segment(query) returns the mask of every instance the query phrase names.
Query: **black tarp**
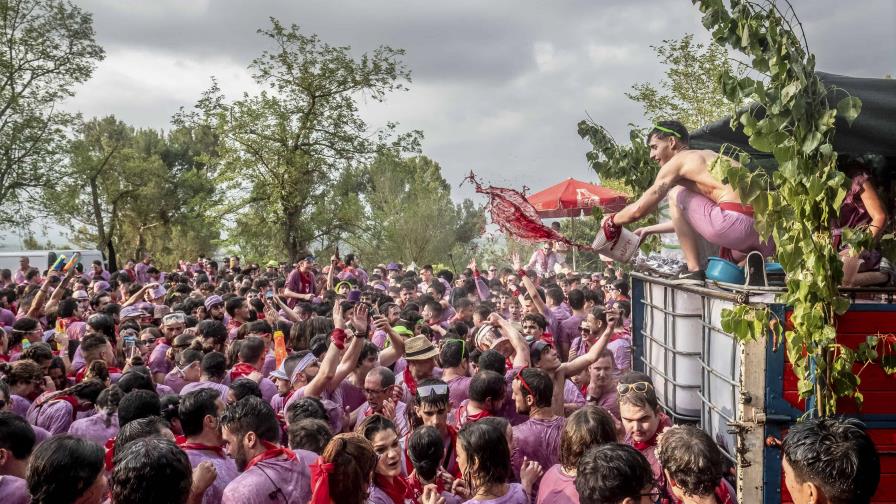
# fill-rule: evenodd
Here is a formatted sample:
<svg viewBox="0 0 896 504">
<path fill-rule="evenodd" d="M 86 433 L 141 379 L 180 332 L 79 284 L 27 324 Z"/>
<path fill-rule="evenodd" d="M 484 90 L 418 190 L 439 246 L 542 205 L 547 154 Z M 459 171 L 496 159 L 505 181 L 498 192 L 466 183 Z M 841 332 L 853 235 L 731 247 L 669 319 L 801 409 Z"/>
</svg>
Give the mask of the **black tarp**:
<svg viewBox="0 0 896 504">
<path fill-rule="evenodd" d="M 833 140 L 834 149 L 841 155 L 859 156 L 874 153 L 887 158 L 887 164 L 892 170 L 896 165 L 896 79 L 857 78 L 818 72 L 820 79 L 831 90 L 828 95 L 829 107 L 835 108 L 840 99 L 848 95 L 856 96 L 862 100 L 862 108 L 858 117 L 850 127 L 843 119 L 838 117 L 835 123 L 835 132 Z M 691 134 L 690 147 L 717 151 L 726 143 L 744 150 L 756 159 L 760 165 L 765 165 L 771 161 L 772 166 L 771 154 L 761 153 L 750 147 L 741 127 L 734 131 L 730 128 L 730 116 L 702 127 Z"/>
</svg>

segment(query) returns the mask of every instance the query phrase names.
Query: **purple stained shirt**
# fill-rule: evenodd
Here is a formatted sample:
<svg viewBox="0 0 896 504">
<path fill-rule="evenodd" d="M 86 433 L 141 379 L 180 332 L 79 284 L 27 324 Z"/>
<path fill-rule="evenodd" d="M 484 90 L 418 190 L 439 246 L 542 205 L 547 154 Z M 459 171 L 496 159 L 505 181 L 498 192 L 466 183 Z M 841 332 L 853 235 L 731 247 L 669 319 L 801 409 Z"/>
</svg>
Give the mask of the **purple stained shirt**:
<svg viewBox="0 0 896 504">
<path fill-rule="evenodd" d="M 465 400 L 469 399 L 469 387 L 472 377 L 466 376 L 457 376 L 446 382 L 449 387 L 449 398 L 452 405 L 460 405 Z"/>
<path fill-rule="evenodd" d="M 15 315 L 12 311 L 5 309 L 0 308 L 0 326 L 7 327 L 11 327 L 14 323 L 16 319 Z"/>
<path fill-rule="evenodd" d="M 34 426 L 40 427 L 46 429 L 51 435 L 63 434 L 67 432 L 74 419 L 73 409 L 71 404 L 66 401 L 57 399 L 46 402 L 38 407 L 34 403 L 29 409 L 26 415 L 26 419 Z M 37 399 L 42 397 L 52 393 L 46 393 Z"/>
<path fill-rule="evenodd" d="M 95 442 L 101 446 L 110 438 L 116 436 L 119 430 L 118 418 L 116 413 L 109 414 L 105 412 L 102 412 L 85 418 L 76 420 L 69 426 L 68 433 L 71 435 Z M 109 425 L 105 425 L 108 419 Z"/>
<path fill-rule="evenodd" d="M 156 384 L 155 387 L 157 395 L 160 397 L 167 395 L 175 395 L 177 394 L 172 388 L 167 385 L 163 384 Z"/>
<path fill-rule="evenodd" d="M 134 270 L 137 282 L 145 284 L 149 281 L 149 276 L 146 271 L 150 267 L 142 261 L 135 265 Z"/>
<path fill-rule="evenodd" d="M 388 494 L 376 485 L 371 485 L 368 499 L 366 504 L 395 504 L 391 497 L 388 496 Z M 405 499 L 405 503 L 410 501 L 406 500 Z"/>
<path fill-rule="evenodd" d="M 539 462 L 542 468 L 549 468 L 558 463 L 559 459 L 560 443 L 566 419 L 558 415 L 550 419 L 543 419 L 531 418 L 525 422 L 513 427 L 513 441 L 518 454 L 514 469 L 517 474 L 524 458 Z"/>
<path fill-rule="evenodd" d="M 175 368 L 166 374 L 163 383 L 177 394 L 180 394 L 183 388 L 190 382 L 185 379 L 179 369 Z"/>
<path fill-rule="evenodd" d="M 363 389 L 346 380 L 344 380 L 339 386 L 340 391 L 341 391 L 343 406 L 348 408 L 350 410 L 355 410 L 362 404 L 366 402 L 366 396 Z"/>
<path fill-rule="evenodd" d="M 555 342 L 559 342 L 562 341 L 567 347 L 571 347 L 573 341 L 581 335 L 579 329 L 582 321 L 586 318 L 583 316 L 573 314 L 561 322 L 560 321 L 558 334 L 554 335 Z"/>
<path fill-rule="evenodd" d="M 567 379 L 564 386 L 564 404 L 575 404 L 580 407 L 585 405 L 586 401 L 579 388 L 571 381 Z"/>
<path fill-rule="evenodd" d="M 11 401 L 11 411 L 16 414 L 22 417 L 25 417 L 32 403 L 27 399 L 21 396 L 12 393 L 10 397 Z"/>
<path fill-rule="evenodd" d="M 343 409 L 341 405 L 341 395 L 338 388 L 335 392 L 324 391 L 319 398 L 323 404 L 327 413 L 330 427 L 334 433 L 342 432 L 343 422 Z M 284 416 L 287 416 L 287 411 L 290 405 L 304 397 L 305 386 L 294 392 L 284 405 L 282 412 Z"/>
<path fill-rule="evenodd" d="M 271 504 L 275 502 L 304 503 L 309 502 L 311 496 L 310 485 L 310 475 L 308 467 L 299 459 L 288 460 L 282 457 L 262 461 L 242 473 L 228 484 L 223 493 L 222 504 Z M 274 499 L 269 498 L 273 493 L 277 497 Z"/>
<path fill-rule="evenodd" d="M 623 374 L 631 370 L 632 361 L 631 342 L 629 339 L 623 337 L 610 341 L 607 345 L 607 349 L 613 353 L 616 366 L 614 372 L 614 376 L 618 378 Z"/>
<path fill-rule="evenodd" d="M 266 354 L 264 363 L 261 370 L 263 376 L 267 378 L 276 368 L 276 358 L 272 349 Z"/>
<path fill-rule="evenodd" d="M 319 459 L 320 455 L 314 452 L 302 449 L 294 449 L 293 451 L 296 455 L 299 460 L 303 462 L 306 466 L 310 466 L 310 464 L 314 463 Z"/>
<path fill-rule="evenodd" d="M 209 388 L 219 391 L 221 400 L 226 403 L 227 398 L 227 394 L 229 390 L 228 386 L 220 383 L 208 381 L 198 381 L 200 382 L 187 383 L 181 390 L 180 395 L 182 396 L 194 391 Z"/>
<path fill-rule="evenodd" d="M 465 501 L 464 504 L 529 504 L 530 502 L 529 498 L 522 486 L 517 483 L 510 483 L 508 491 L 504 496 L 495 499 L 483 500 L 475 500 L 473 499 Z"/>
<path fill-rule="evenodd" d="M 4 504 L 28 504 L 32 501 L 28 489 L 26 480 L 14 476 L 6 475 L 0 475 L 0 501 Z"/>
<path fill-rule="evenodd" d="M 565 474 L 562 470 L 560 464 L 556 464 L 545 471 L 540 481 L 537 496 L 536 504 L 579 504 L 579 497 L 575 487 L 575 477 Z"/>
<path fill-rule="evenodd" d="M 173 368 L 173 363 L 167 359 L 166 355 L 170 345 L 163 343 L 159 343 L 153 350 L 150 355 L 148 363 L 148 367 L 154 375 L 158 373 L 168 374 Z"/>
<path fill-rule="evenodd" d="M 590 402 L 596 405 L 603 408 L 613 415 L 617 422 L 621 421 L 621 416 L 618 401 L 618 394 L 614 387 L 595 399 Z"/>
<path fill-rule="evenodd" d="M 190 461 L 191 466 L 195 469 L 201 462 L 208 461 L 212 463 L 216 470 L 217 476 L 212 486 L 207 489 L 202 500 L 202 504 L 220 504 L 226 487 L 232 481 L 240 474 L 233 459 L 229 457 L 220 455 L 211 450 L 188 449 L 183 450 L 187 455 Z"/>
</svg>

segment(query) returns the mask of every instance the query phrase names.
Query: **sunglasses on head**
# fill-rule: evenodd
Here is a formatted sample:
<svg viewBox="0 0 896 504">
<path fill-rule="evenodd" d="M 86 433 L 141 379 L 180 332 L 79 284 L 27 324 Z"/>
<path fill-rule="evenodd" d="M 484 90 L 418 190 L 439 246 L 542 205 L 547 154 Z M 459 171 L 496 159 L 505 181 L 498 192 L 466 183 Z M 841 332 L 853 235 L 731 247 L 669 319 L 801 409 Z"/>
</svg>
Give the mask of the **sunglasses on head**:
<svg viewBox="0 0 896 504">
<path fill-rule="evenodd" d="M 417 397 L 422 398 L 434 396 L 448 395 L 449 389 L 447 384 L 434 384 L 432 385 L 420 386 L 417 390 Z"/>
<path fill-rule="evenodd" d="M 624 396 L 632 392 L 642 393 L 642 394 L 653 388 L 652 384 L 648 382 L 634 382 L 636 383 L 626 384 L 621 383 L 617 385 L 617 392 L 620 396 Z"/>
</svg>

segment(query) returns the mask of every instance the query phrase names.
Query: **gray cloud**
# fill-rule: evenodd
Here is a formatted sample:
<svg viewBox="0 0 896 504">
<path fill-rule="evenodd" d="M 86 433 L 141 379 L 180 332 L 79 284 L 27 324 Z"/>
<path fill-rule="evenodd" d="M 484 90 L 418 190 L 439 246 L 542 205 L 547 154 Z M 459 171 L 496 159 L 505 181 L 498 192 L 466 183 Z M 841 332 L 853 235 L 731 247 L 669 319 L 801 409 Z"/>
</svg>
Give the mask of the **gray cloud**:
<svg viewBox="0 0 896 504">
<path fill-rule="evenodd" d="M 576 123 L 588 112 L 619 138 L 625 138 L 629 122 L 643 122 L 640 108 L 622 94 L 635 82 L 659 80 L 663 72 L 648 46 L 689 32 L 707 40 L 698 11 L 686 0 L 513 2 L 509 0 L 491 2 L 333 1 L 141 0 L 83 0 L 77 3 L 94 13 L 97 36 L 110 55 L 69 106 L 90 115 L 116 114 L 134 125 L 162 128 L 179 106 L 190 106 L 208 84 L 209 75 L 216 75 L 231 96 L 252 86 L 244 67 L 265 48 L 265 41 L 254 32 L 273 16 L 285 23 L 295 23 L 334 45 L 351 45 L 357 53 L 384 44 L 407 49 L 406 61 L 413 73 L 412 91 L 391 96 L 385 104 L 371 104 L 363 109 L 372 127 L 396 119 L 404 128 L 425 130 L 425 153 L 438 161 L 453 187 L 471 169 L 495 182 L 538 189 L 567 177 L 594 178 L 583 159 L 588 146 L 575 134 Z M 861 76 L 879 76 L 896 71 L 896 7 L 888 0 L 868 0 L 846 3 L 835 0 L 800 0 L 795 2 L 821 70 Z M 459 197 L 471 194 L 468 187 L 455 193 Z"/>
</svg>

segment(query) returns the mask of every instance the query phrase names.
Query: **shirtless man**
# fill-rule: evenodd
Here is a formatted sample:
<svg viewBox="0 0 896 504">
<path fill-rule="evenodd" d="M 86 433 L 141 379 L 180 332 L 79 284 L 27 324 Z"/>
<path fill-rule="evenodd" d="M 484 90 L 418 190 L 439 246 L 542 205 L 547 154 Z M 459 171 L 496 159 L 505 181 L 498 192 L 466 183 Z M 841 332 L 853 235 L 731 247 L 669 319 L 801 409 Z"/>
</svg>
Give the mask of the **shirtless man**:
<svg viewBox="0 0 896 504">
<path fill-rule="evenodd" d="M 659 121 L 647 136 L 652 159 L 662 166 L 653 184 L 640 198 L 617 213 L 604 218 L 610 229 L 637 221 L 655 209 L 663 197 L 669 198 L 672 221 L 639 229 L 634 232 L 643 237 L 653 234 L 676 232 L 689 270 L 680 274 L 678 279 L 680 283 L 703 283 L 706 278 L 699 261 L 698 235 L 721 248 L 722 258 L 729 251 L 730 258 L 741 262 L 749 252 L 758 251 L 767 257 L 775 251 L 772 243 L 763 243 L 754 227 L 753 211 L 750 206 L 742 204 L 739 195 L 731 186 L 721 183 L 710 172 L 710 167 L 719 154 L 708 150 L 688 150 L 689 132 L 679 121 Z"/>
</svg>

